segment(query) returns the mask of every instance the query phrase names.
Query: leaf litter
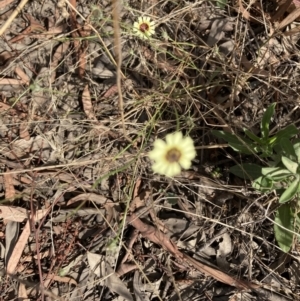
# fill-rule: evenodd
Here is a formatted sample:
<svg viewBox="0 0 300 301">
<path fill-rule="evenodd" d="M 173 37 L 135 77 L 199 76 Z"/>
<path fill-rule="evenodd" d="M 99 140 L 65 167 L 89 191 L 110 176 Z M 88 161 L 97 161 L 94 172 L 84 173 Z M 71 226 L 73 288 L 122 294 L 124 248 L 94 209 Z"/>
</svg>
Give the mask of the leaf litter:
<svg viewBox="0 0 300 301">
<path fill-rule="evenodd" d="M 220 128 L 239 133 L 245 128 L 257 131 L 265 108 L 274 101 L 278 102 L 274 126 L 282 127 L 299 121 L 298 48 L 299 31 L 296 24 L 300 14 L 295 1 L 272 1 L 273 6 L 255 1 L 249 3 L 227 1 L 224 11 L 213 2 L 127 1 L 119 4 L 121 67 L 121 92 L 116 85 L 117 67 L 111 1 L 95 1 L 88 3 L 73 1 L 52 1 L 42 4 L 28 2 L 21 13 L 14 18 L 0 40 L 1 57 L 0 128 L 1 165 L 0 248 L 0 298 L 4 300 L 95 300 L 299 300 L 299 243 L 286 255 L 277 247 L 272 230 L 276 203 L 272 196 L 262 196 L 249 189 L 250 185 L 227 173 L 233 161 L 239 158 L 210 134 L 211 129 Z M 192 169 L 171 181 L 153 174 L 146 155 L 156 137 L 162 137 L 179 128 L 191 136 L 200 148 Z M 156 22 L 156 34 L 148 41 L 141 41 L 130 29 L 135 21 L 144 14 Z M 4 1 L 5 5 L 0 4 L 0 27 L 15 10 L 15 1 Z M 124 120 L 120 119 L 119 101 L 120 91 L 123 97 Z M 217 168 L 222 168 L 221 176 L 215 177 Z"/>
</svg>

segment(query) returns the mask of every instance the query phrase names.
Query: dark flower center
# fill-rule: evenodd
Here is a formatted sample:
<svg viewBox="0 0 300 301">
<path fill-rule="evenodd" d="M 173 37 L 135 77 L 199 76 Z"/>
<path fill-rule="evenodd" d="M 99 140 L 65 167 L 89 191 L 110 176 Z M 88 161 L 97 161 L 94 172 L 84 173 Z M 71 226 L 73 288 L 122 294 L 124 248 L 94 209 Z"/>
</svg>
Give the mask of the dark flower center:
<svg viewBox="0 0 300 301">
<path fill-rule="evenodd" d="M 147 23 L 144 23 L 140 24 L 140 28 L 139 26 L 140 31 L 144 33 L 149 30 L 149 25 Z"/>
<path fill-rule="evenodd" d="M 174 148 L 170 150 L 169 150 L 166 155 L 166 157 L 167 161 L 171 163 L 176 162 L 178 162 L 181 156 L 181 152 L 178 149 Z"/>
</svg>

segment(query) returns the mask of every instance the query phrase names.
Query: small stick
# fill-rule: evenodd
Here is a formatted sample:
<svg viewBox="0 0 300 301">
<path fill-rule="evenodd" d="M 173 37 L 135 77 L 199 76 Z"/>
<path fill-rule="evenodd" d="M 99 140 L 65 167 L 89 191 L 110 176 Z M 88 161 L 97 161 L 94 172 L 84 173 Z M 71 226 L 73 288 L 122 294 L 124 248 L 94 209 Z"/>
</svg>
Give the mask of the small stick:
<svg viewBox="0 0 300 301">
<path fill-rule="evenodd" d="M 121 41 L 120 28 L 119 21 L 120 17 L 119 10 L 121 5 L 119 1 L 118 0 L 114 0 L 112 1 L 113 5 L 113 8 L 112 13 L 113 17 L 114 37 L 114 46 L 116 58 L 116 62 L 117 78 L 116 77 L 119 100 L 119 108 L 121 117 L 123 132 L 125 138 L 130 141 L 127 136 L 125 126 L 125 125 L 123 98 L 121 86 L 121 80 L 122 74 L 121 70 L 122 58 Z"/>
<path fill-rule="evenodd" d="M 25 5 L 28 1 L 29 0 L 22 0 L 10 16 L 0 29 L 0 36 L 2 36 L 3 35 L 5 31 L 9 26 L 15 18 Z"/>
</svg>

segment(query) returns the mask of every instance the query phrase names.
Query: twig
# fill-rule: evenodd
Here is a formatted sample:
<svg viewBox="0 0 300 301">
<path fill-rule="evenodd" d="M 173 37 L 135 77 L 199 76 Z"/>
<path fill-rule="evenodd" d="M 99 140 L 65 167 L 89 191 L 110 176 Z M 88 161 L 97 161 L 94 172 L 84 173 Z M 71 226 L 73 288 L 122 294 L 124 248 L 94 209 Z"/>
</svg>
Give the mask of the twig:
<svg viewBox="0 0 300 301">
<path fill-rule="evenodd" d="M 120 14 L 119 13 L 121 3 L 117 0 L 113 0 L 113 9 L 112 13 L 113 17 L 114 37 L 114 47 L 116 59 L 116 63 L 117 79 L 116 77 L 119 100 L 119 108 L 121 116 L 122 125 L 124 137 L 128 139 L 127 136 L 125 126 L 124 110 L 123 99 L 121 83 L 121 75 L 122 77 L 121 68 L 122 61 L 121 44 L 120 29 L 119 22 L 119 18 Z"/>
<path fill-rule="evenodd" d="M 9 26 L 15 18 L 25 5 L 28 1 L 29 0 L 22 0 L 10 16 L 0 29 L 0 36 L 2 36 L 3 35 L 5 31 Z"/>
</svg>

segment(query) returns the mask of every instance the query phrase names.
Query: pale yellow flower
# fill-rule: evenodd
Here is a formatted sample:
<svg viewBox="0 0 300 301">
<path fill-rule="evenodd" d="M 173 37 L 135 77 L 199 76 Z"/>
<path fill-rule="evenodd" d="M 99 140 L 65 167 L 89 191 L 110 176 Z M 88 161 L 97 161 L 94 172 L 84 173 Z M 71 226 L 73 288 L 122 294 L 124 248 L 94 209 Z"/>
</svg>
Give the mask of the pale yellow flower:
<svg viewBox="0 0 300 301">
<path fill-rule="evenodd" d="M 166 142 L 160 139 L 155 140 L 154 145 L 154 149 L 148 153 L 149 157 L 156 163 L 153 163 L 152 168 L 154 172 L 159 174 L 168 176 L 169 177 L 173 177 L 180 174 L 182 168 L 185 169 L 189 169 L 191 166 L 192 160 L 196 157 L 196 153 L 193 140 L 189 137 L 183 137 L 182 132 L 175 132 L 166 136 Z"/>
<path fill-rule="evenodd" d="M 147 39 L 148 38 L 155 33 L 155 25 L 154 21 L 150 21 L 150 18 L 148 17 L 139 17 L 137 22 L 134 22 L 133 29 L 134 33 L 136 34 L 143 39 Z"/>
</svg>

